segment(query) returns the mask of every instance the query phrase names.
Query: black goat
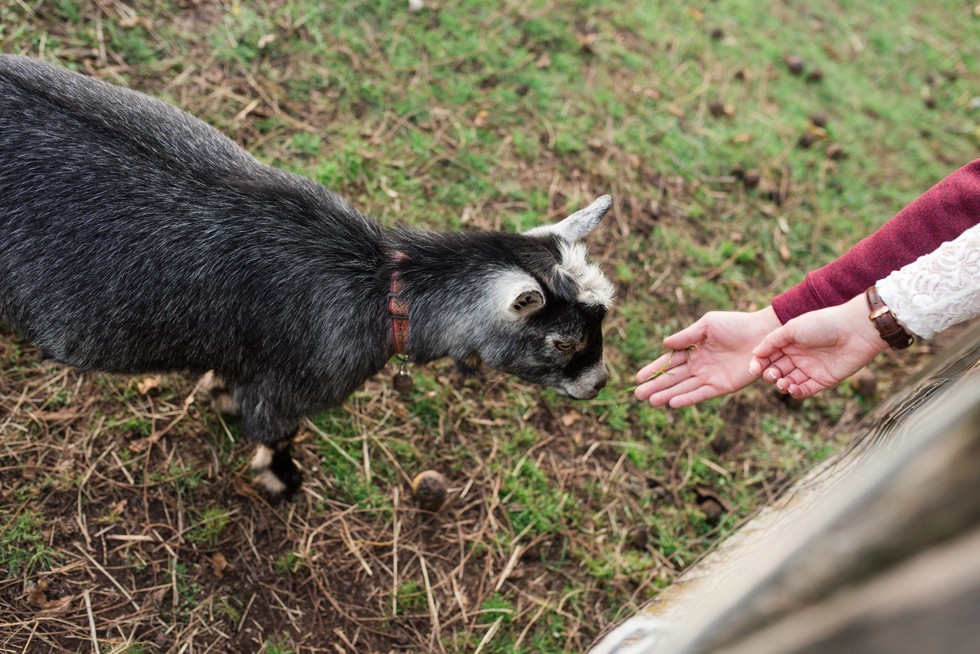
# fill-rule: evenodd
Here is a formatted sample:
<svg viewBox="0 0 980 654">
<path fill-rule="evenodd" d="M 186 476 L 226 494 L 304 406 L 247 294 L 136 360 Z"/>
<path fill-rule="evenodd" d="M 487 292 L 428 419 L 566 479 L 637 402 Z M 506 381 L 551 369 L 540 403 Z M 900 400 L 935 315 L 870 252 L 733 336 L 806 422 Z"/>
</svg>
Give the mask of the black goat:
<svg viewBox="0 0 980 654">
<path fill-rule="evenodd" d="M 592 230 L 610 207 L 607 195 L 558 224 L 524 233 L 431 233 L 408 228 L 386 229 L 358 213 L 342 199 L 310 180 L 263 165 L 212 127 L 163 102 L 28 58 L 0 55 L 0 318 L 37 345 L 45 356 L 78 368 L 123 373 L 215 370 L 239 408 L 247 438 L 260 445 L 252 466 L 270 493 L 294 492 L 301 478 L 288 452 L 300 420 L 312 413 L 337 404 L 390 359 L 396 349 L 388 303 L 394 277 L 410 313 L 407 355 L 418 363 L 449 355 L 471 369 L 480 362 L 578 398 L 593 398 L 605 383 L 601 325 L 614 289 L 576 241 Z"/>
</svg>

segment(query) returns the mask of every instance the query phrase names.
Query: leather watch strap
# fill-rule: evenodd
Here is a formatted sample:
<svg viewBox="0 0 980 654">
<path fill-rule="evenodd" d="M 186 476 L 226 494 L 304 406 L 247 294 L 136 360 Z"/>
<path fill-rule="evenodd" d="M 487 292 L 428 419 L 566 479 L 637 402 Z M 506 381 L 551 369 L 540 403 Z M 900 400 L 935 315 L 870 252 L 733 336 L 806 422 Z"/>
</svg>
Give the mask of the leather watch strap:
<svg viewBox="0 0 980 654">
<path fill-rule="evenodd" d="M 891 348 L 897 350 L 907 348 L 913 344 L 914 338 L 899 323 L 889 308 L 881 299 L 875 286 L 873 285 L 866 290 L 867 303 L 870 311 L 869 317 L 879 333 L 881 338 L 887 342 Z"/>
</svg>

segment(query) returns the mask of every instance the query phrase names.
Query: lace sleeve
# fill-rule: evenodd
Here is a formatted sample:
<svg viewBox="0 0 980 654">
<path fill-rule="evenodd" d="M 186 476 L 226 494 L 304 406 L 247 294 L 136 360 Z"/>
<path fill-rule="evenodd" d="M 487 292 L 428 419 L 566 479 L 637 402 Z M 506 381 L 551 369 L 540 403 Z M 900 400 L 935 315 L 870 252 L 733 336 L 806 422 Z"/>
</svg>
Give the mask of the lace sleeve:
<svg viewBox="0 0 980 654">
<path fill-rule="evenodd" d="M 897 318 L 909 331 L 922 338 L 929 338 L 953 325 L 980 314 L 980 224 L 965 231 L 954 240 L 943 243 L 937 249 L 896 271 L 877 283 L 879 295 Z"/>
</svg>

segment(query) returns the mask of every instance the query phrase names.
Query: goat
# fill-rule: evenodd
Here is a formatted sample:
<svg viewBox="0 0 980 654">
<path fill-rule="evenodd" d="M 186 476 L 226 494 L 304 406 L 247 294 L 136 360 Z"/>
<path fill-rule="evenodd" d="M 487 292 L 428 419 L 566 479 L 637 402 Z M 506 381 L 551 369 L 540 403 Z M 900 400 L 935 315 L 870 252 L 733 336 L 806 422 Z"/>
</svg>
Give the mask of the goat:
<svg viewBox="0 0 980 654">
<path fill-rule="evenodd" d="M 262 164 L 211 126 L 162 101 L 26 57 L 2 55 L 0 69 L 0 319 L 36 345 L 46 357 L 80 369 L 129 374 L 157 371 L 216 372 L 239 410 L 246 437 L 258 446 L 252 465 L 257 481 L 272 495 L 291 495 L 302 480 L 289 451 L 302 418 L 337 404 L 387 363 L 402 339 L 409 360 L 421 363 L 448 356 L 470 371 L 482 363 L 581 400 L 595 397 L 606 381 L 601 325 L 613 298 L 613 287 L 578 242 L 597 225 L 611 204 L 607 195 L 558 223 L 519 234 L 498 232 L 434 233 L 406 227 L 384 228 L 317 183 Z M 388 315 L 393 304 L 409 307 L 409 318 Z M 400 289 L 390 303 L 393 279 Z M 407 325 L 407 340 L 395 337 Z"/>
</svg>

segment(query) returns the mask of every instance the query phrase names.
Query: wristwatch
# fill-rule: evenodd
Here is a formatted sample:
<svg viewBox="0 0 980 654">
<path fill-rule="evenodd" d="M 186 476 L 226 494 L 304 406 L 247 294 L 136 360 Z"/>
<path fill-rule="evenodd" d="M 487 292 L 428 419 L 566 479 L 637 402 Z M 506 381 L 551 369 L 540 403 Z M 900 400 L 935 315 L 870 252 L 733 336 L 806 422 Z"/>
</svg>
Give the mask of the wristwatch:
<svg viewBox="0 0 980 654">
<path fill-rule="evenodd" d="M 880 337 L 888 343 L 892 349 L 898 350 L 907 348 L 913 344 L 914 338 L 898 322 L 891 310 L 881 299 L 874 284 L 867 289 L 865 294 L 870 312 L 869 318 L 878 330 Z"/>
</svg>

